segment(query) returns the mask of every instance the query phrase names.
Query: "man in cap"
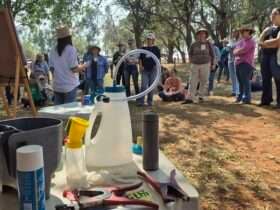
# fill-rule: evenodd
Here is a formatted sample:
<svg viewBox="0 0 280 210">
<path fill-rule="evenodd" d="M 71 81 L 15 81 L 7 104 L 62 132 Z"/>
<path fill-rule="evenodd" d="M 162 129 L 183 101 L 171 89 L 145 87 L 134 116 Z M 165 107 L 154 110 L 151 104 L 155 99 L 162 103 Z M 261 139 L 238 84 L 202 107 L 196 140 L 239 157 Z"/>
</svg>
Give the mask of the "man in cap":
<svg viewBox="0 0 280 210">
<path fill-rule="evenodd" d="M 130 84 L 130 78 L 132 77 L 133 82 L 135 91 L 135 95 L 139 93 L 138 74 L 138 68 L 137 66 L 139 58 L 139 55 L 132 55 L 127 58 L 124 72 L 125 82 L 126 91 L 126 95 L 129 96 L 131 95 Z M 129 39 L 128 42 L 128 51 L 134 50 L 135 49 L 134 45 L 134 41 L 133 39 Z"/>
<path fill-rule="evenodd" d="M 186 104 L 193 103 L 196 99 L 197 91 L 197 87 L 199 83 L 199 91 L 198 93 L 199 97 L 199 101 L 202 102 L 203 98 L 206 94 L 208 89 L 207 86 L 209 77 L 210 69 L 212 69 L 214 64 L 214 53 L 211 45 L 207 39 L 209 35 L 207 30 L 205 29 L 199 29 L 196 33 L 196 40 L 191 46 L 189 50 L 189 60 L 191 64 L 191 74 L 189 86 L 188 95 L 184 103 L 182 104 Z"/>
<path fill-rule="evenodd" d="M 61 27 L 56 30 L 57 44 L 52 50 L 50 54 L 50 58 L 49 65 L 53 75 L 54 102 L 57 106 L 59 104 L 70 103 L 75 101 L 77 88 L 79 85 L 79 73 L 84 71 L 87 65 L 79 65 L 78 60 L 78 54 L 76 49 L 73 45 L 70 31 L 68 27 Z"/>
<path fill-rule="evenodd" d="M 144 54 L 141 54 L 139 64 L 140 62 L 140 68 L 142 79 L 141 86 L 141 90 L 142 92 L 149 88 L 149 87 L 154 81 L 155 80 L 157 71 L 156 70 L 156 64 L 152 58 Z M 161 55 L 160 49 L 155 45 L 155 36 L 153 33 L 149 33 L 146 37 L 146 46 L 141 49 L 143 49 L 152 52 L 160 61 Z M 153 91 L 151 91 L 148 95 L 147 100 L 147 104 L 148 106 L 152 106 L 153 102 Z M 140 106 L 144 106 L 145 104 L 145 97 L 143 97 L 138 100 L 138 105 Z"/>
<path fill-rule="evenodd" d="M 126 48 L 124 43 L 120 41 L 118 44 L 118 51 L 114 53 L 113 58 L 113 65 L 116 66 L 120 59 L 124 56 L 126 52 Z M 125 86 L 125 82 L 124 73 L 125 65 L 126 64 L 122 63 L 119 68 L 117 75 L 116 81 L 119 86 L 122 83 L 123 86 Z"/>
</svg>

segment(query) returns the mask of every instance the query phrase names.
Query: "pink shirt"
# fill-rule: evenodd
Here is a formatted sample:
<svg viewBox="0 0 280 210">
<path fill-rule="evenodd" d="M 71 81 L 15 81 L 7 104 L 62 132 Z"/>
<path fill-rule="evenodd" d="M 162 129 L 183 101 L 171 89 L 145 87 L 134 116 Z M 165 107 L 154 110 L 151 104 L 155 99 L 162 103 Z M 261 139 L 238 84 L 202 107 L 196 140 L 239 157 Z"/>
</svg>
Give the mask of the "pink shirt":
<svg viewBox="0 0 280 210">
<path fill-rule="evenodd" d="M 256 43 L 253 38 L 248 38 L 250 39 L 241 39 L 237 44 L 235 50 L 237 49 L 241 49 L 243 51 L 235 55 L 235 59 L 236 65 L 240 64 L 241 63 L 247 63 L 254 67 L 255 66 L 254 61 L 254 56 L 256 45 Z"/>
</svg>

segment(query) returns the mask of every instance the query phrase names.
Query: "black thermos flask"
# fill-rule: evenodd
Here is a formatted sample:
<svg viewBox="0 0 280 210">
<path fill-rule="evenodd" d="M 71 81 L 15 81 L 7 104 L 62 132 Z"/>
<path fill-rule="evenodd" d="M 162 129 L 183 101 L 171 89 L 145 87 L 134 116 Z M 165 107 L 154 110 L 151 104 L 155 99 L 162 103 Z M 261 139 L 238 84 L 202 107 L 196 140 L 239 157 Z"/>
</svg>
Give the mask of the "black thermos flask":
<svg viewBox="0 0 280 210">
<path fill-rule="evenodd" d="M 143 118 L 143 169 L 149 171 L 157 170 L 159 167 L 159 141 L 158 137 L 159 123 L 159 118 L 157 114 L 152 112 L 145 112 Z"/>
</svg>

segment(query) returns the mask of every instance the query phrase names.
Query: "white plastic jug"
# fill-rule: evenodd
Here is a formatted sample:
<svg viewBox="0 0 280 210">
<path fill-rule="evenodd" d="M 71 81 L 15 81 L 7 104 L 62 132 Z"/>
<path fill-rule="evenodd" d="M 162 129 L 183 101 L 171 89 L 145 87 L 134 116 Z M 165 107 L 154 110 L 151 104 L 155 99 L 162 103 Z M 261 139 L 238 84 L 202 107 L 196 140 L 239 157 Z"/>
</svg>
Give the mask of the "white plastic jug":
<svg viewBox="0 0 280 210">
<path fill-rule="evenodd" d="M 106 103 L 101 100 L 96 102 L 96 104 L 90 117 L 89 125 L 85 137 L 85 156 L 87 169 L 90 171 L 98 168 L 115 167 L 131 163 L 133 161 L 132 156 L 132 132 L 128 101 L 137 99 L 143 97 L 157 87 L 161 77 L 161 69 L 160 62 L 156 56 L 152 52 L 142 49 L 137 49 L 129 52 L 121 58 L 116 66 L 116 69 L 114 77 L 114 84 L 115 84 L 117 73 L 121 65 L 129 56 L 134 55 L 145 54 L 150 57 L 155 61 L 157 74 L 156 78 L 148 89 L 136 95 L 127 98 L 123 87 L 118 86 L 106 87 L 104 95 L 110 99 L 110 102 Z M 96 119 L 99 114 L 101 115 L 101 121 L 96 135 L 91 139 L 92 129 Z"/>
<path fill-rule="evenodd" d="M 94 110 L 90 117 L 89 126 L 85 137 L 86 151 L 85 155 L 86 159 L 86 165 L 89 171 L 94 168 L 99 167 L 109 167 L 122 165 L 127 164 L 132 162 L 132 155 L 131 151 L 132 145 L 132 132 L 130 115 L 127 100 L 113 100 L 116 99 L 126 99 L 125 90 L 123 87 L 118 86 L 114 87 L 109 87 L 105 88 L 105 94 L 111 100 L 107 103 L 102 101 L 97 101 Z M 96 117 L 101 113 L 101 121 L 98 129 L 96 134 L 92 140 L 91 138 L 92 130 Z"/>
</svg>

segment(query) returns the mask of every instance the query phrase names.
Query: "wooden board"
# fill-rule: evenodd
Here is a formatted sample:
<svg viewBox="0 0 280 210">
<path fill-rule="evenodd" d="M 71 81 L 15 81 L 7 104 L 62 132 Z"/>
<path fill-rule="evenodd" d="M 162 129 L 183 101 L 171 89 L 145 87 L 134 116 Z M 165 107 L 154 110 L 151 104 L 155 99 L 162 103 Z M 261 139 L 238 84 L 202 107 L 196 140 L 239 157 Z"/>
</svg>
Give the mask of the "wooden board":
<svg viewBox="0 0 280 210">
<path fill-rule="evenodd" d="M 13 19 L 8 10 L 9 9 L 0 9 L 0 85 L 9 83 L 14 82 L 16 73 L 16 60 L 18 56 L 21 60 L 21 64 L 22 66 L 26 63 L 25 60 L 19 40 L 17 35 L 16 30 Z M 20 83 L 23 83 L 23 80 L 21 76 L 20 81 Z"/>
</svg>

